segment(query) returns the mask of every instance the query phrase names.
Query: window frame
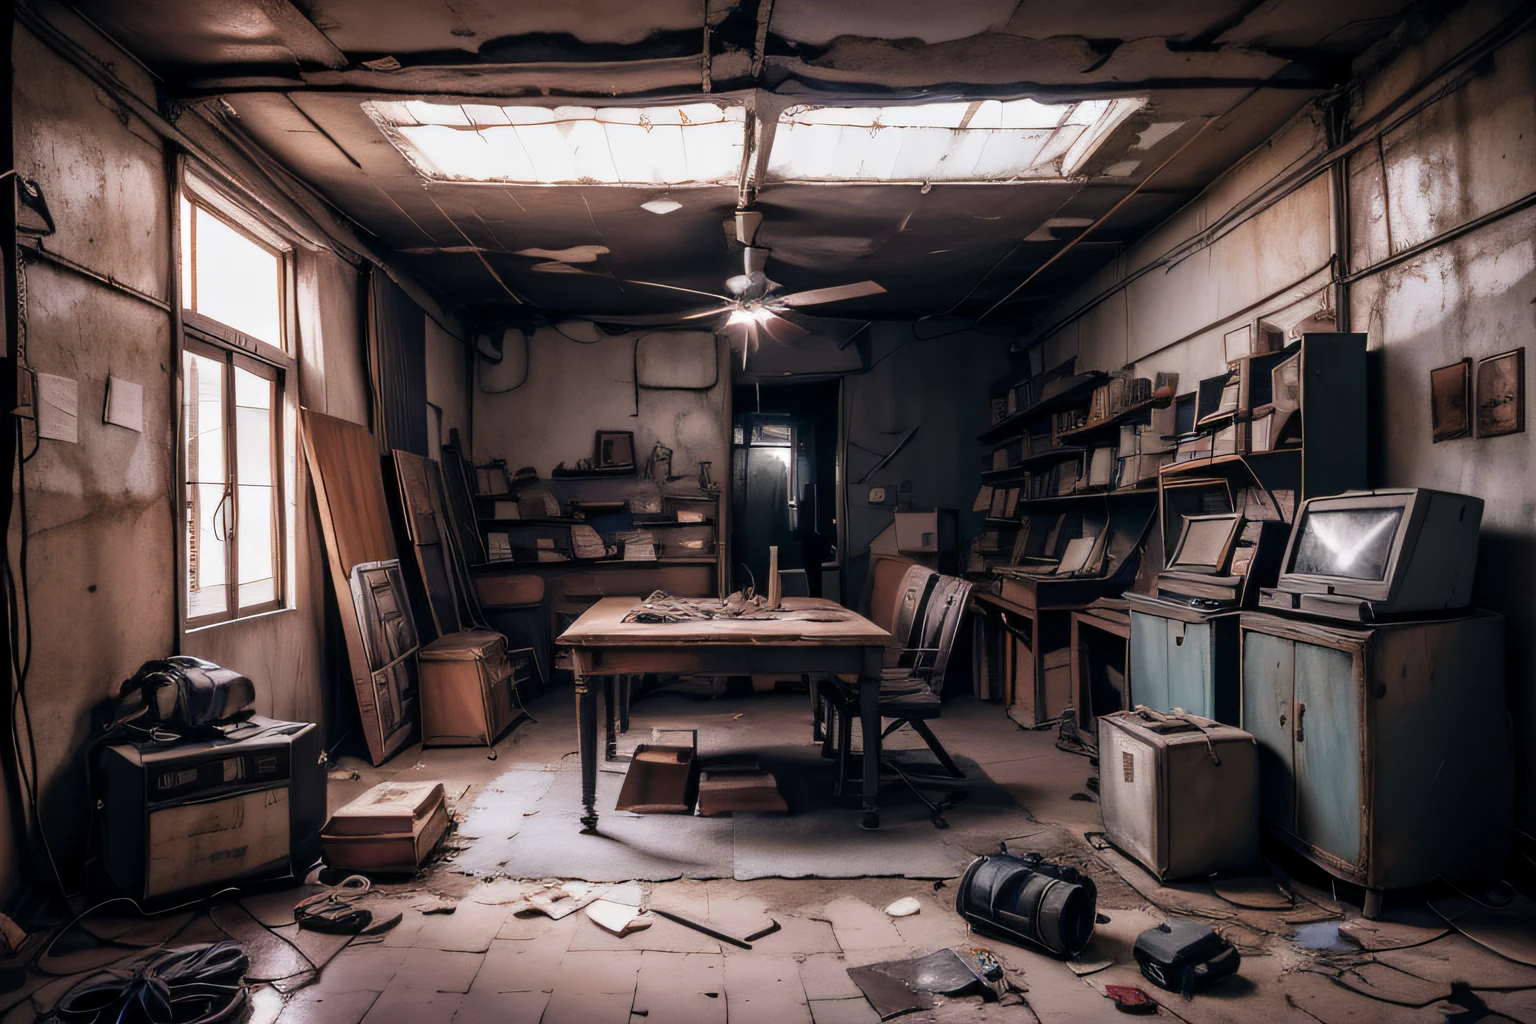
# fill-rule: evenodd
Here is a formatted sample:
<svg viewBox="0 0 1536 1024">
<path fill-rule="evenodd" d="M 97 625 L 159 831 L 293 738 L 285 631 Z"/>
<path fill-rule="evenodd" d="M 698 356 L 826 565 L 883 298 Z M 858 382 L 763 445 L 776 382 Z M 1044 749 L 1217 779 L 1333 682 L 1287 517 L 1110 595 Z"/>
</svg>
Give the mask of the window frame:
<svg viewBox="0 0 1536 1024">
<path fill-rule="evenodd" d="M 289 480 L 289 463 L 293 460 L 288 404 L 297 371 L 297 295 L 295 239 L 233 200 L 188 161 L 179 160 L 173 232 L 176 249 L 175 282 L 179 320 L 174 372 L 177 386 L 175 475 L 178 528 L 176 583 L 180 630 L 184 633 L 294 608 L 291 557 L 297 511 L 289 507 L 290 489 L 303 487 L 301 479 Z M 215 612 L 195 616 L 191 610 L 190 518 L 186 427 L 186 353 L 218 361 L 223 367 L 221 427 L 224 433 L 224 491 L 235 532 L 226 532 L 224 562 L 226 574 L 224 608 Z M 252 336 L 191 308 L 198 274 L 195 257 L 196 223 L 182 224 L 188 210 L 214 218 L 278 259 L 277 295 L 280 338 L 275 343 Z M 273 599 L 244 606 L 240 602 L 238 520 L 238 407 L 236 403 L 236 368 L 271 381 L 270 449 L 272 460 Z"/>
<path fill-rule="evenodd" d="M 224 366 L 223 381 L 224 494 L 220 507 L 227 507 L 225 526 L 226 601 L 223 611 L 196 616 L 190 614 L 190 568 L 183 548 L 180 586 L 184 629 L 193 630 L 289 608 L 287 495 L 284 440 L 286 436 L 285 412 L 287 383 L 295 362 L 268 344 L 190 310 L 183 310 L 182 351 L 220 362 Z M 272 505 L 271 509 L 274 599 L 247 606 L 240 602 L 239 556 L 238 433 L 234 370 L 240 369 L 271 381 L 273 388 L 270 434 Z M 185 546 L 189 522 L 186 496 L 189 472 L 186 457 L 184 402 L 178 408 L 180 445 L 177 454 L 181 518 L 181 544 Z M 183 373 L 184 361 L 177 373 Z"/>
<path fill-rule="evenodd" d="M 194 317 L 206 325 L 214 325 L 222 343 L 236 346 L 263 359 L 270 359 L 275 352 L 291 360 L 295 350 L 296 320 L 296 273 L 293 243 L 283 239 L 262 221 L 235 205 L 211 187 L 189 188 L 184 181 L 177 198 L 178 287 L 183 318 Z M 185 230 L 191 247 L 183 247 L 182 202 L 192 210 L 214 218 L 278 260 L 278 321 L 281 337 L 276 343 L 252 336 L 194 309 L 197 289 L 197 216 Z M 190 292 L 184 282 L 190 281 Z"/>
</svg>

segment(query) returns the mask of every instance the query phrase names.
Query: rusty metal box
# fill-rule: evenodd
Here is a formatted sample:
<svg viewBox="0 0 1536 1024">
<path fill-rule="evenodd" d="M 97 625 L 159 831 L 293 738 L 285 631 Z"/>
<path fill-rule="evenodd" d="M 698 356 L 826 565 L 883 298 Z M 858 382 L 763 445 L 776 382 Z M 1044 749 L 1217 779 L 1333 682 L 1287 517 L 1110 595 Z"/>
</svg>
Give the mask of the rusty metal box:
<svg viewBox="0 0 1536 1024">
<path fill-rule="evenodd" d="M 1099 717 L 1100 799 L 1106 834 L 1110 842 L 1163 880 L 1246 871 L 1260 866 L 1259 776 L 1257 747 L 1253 737 L 1240 729 L 1190 715 L 1160 721 L 1130 711 Z"/>
</svg>

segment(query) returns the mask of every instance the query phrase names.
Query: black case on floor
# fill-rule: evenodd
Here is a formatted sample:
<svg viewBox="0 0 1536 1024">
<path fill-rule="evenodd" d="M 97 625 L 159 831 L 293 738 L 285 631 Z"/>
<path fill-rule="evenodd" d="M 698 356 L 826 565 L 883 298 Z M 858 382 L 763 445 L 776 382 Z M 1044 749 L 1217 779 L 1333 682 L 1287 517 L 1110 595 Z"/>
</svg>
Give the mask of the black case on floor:
<svg viewBox="0 0 1536 1024">
<path fill-rule="evenodd" d="M 1134 944 L 1133 955 L 1145 977 L 1160 987 L 1187 995 L 1237 972 L 1241 956 L 1233 945 L 1207 925 L 1184 919 L 1174 918 L 1140 934 Z"/>
</svg>

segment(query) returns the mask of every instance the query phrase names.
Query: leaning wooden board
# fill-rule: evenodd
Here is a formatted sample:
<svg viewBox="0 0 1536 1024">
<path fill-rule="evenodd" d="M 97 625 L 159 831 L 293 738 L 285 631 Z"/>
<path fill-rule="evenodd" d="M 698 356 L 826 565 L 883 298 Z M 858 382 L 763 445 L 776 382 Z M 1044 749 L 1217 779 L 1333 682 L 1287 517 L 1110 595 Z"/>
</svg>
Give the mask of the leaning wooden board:
<svg viewBox="0 0 1536 1024">
<path fill-rule="evenodd" d="M 352 587 L 354 567 L 398 560 L 384 489 L 378 447 L 372 435 L 362 426 L 304 409 L 301 413 L 304 446 L 347 646 L 348 661 L 371 762 L 379 765 L 408 743 L 415 723 L 414 693 L 396 693 L 383 700 L 376 690 L 375 674 L 370 663 Z M 396 673 L 392 678 L 414 679 L 414 654 L 410 655 L 410 673 Z"/>
</svg>

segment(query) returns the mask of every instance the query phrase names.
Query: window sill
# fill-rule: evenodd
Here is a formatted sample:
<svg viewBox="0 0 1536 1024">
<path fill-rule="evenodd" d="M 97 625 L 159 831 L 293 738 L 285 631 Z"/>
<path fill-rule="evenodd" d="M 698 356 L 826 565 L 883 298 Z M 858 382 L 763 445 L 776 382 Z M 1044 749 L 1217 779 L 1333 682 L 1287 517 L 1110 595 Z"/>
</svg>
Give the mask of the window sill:
<svg viewBox="0 0 1536 1024">
<path fill-rule="evenodd" d="M 189 636 L 203 634 L 218 630 L 224 630 L 240 626 L 244 624 L 269 620 L 276 617 L 296 614 L 300 609 L 290 607 L 276 609 L 235 618 L 193 627 L 182 626 L 182 636 Z"/>
</svg>

